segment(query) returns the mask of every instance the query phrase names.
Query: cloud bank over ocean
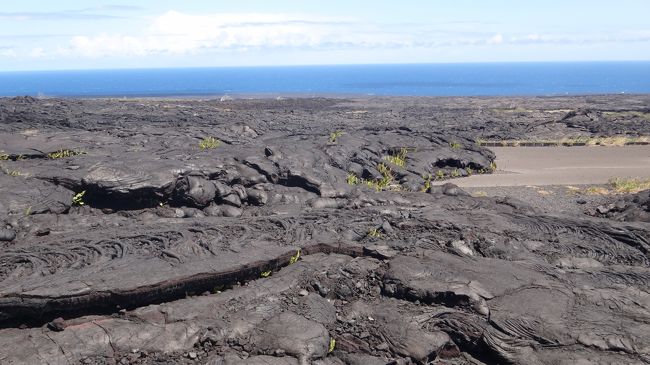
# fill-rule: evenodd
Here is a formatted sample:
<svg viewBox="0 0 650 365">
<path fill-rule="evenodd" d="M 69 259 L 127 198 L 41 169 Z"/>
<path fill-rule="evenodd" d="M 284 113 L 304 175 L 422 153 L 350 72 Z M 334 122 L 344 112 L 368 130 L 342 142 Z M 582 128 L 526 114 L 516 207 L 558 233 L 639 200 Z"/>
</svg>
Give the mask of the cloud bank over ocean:
<svg viewBox="0 0 650 365">
<path fill-rule="evenodd" d="M 78 9 L 50 11 L 0 11 L 0 21 L 32 27 L 30 31 L 17 32 L 0 28 L 0 65 L 21 61 L 27 64 L 41 65 L 48 61 L 54 64 L 79 65 L 84 68 L 94 64 L 112 64 L 133 67 L 151 61 L 154 66 L 173 66 L 177 63 L 199 66 L 282 64 L 427 62 L 588 60 L 601 59 L 646 59 L 650 58 L 650 51 L 643 51 L 643 46 L 650 50 L 650 27 L 633 24 L 617 28 L 579 26 L 572 24 L 562 27 L 550 23 L 546 26 L 543 17 L 527 24 L 519 19 L 504 19 L 505 15 L 486 14 L 482 19 L 473 14 L 434 17 L 428 22 L 425 15 L 411 20 L 388 16 L 348 14 L 344 10 L 321 13 L 308 9 L 304 11 L 220 11 L 206 7 L 206 11 L 174 10 L 119 4 L 103 4 Z M 616 52 L 626 48 L 628 52 Z M 168 60 L 166 65 L 161 56 Z"/>
</svg>

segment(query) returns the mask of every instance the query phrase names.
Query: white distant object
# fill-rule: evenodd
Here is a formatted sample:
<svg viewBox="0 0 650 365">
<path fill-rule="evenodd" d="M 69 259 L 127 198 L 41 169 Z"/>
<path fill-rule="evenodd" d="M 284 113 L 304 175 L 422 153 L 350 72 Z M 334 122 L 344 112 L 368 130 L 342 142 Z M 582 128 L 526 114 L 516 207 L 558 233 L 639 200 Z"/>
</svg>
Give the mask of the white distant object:
<svg viewBox="0 0 650 365">
<path fill-rule="evenodd" d="M 221 103 L 222 102 L 235 100 L 230 96 L 228 95 L 225 95 L 220 98 Z"/>
</svg>

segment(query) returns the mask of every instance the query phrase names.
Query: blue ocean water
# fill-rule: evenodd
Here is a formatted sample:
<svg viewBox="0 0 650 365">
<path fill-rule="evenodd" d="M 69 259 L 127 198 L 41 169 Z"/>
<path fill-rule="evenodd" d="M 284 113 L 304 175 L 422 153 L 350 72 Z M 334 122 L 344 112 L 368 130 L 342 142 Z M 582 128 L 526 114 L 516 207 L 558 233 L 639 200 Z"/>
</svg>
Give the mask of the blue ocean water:
<svg viewBox="0 0 650 365">
<path fill-rule="evenodd" d="M 381 65 L 214 68 L 102 70 L 77 71 L 0 72 L 0 96 L 30 95 L 35 96 L 96 97 L 174 96 L 239 95 L 271 96 L 282 95 L 359 95 L 472 96 L 559 95 L 618 93 L 650 93 L 650 61 L 638 62 L 517 63 L 455 64 Z"/>
</svg>

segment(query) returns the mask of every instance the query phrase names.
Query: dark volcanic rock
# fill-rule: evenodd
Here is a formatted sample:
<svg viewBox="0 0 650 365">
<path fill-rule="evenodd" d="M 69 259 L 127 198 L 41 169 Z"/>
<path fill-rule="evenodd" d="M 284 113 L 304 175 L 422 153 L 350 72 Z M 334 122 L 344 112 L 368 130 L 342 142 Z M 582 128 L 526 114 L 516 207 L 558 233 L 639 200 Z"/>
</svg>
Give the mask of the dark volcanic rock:
<svg viewBox="0 0 650 365">
<path fill-rule="evenodd" d="M 16 234 L 14 230 L 10 228 L 0 228 L 0 241 L 3 241 L 8 242 L 12 241 L 16 238 Z"/>
<path fill-rule="evenodd" d="M 176 183 L 174 193 L 174 199 L 181 204 L 186 204 L 190 206 L 203 207 L 207 206 L 215 197 L 215 185 L 210 181 L 200 176 L 186 176 L 179 179 Z"/>
<path fill-rule="evenodd" d="M 254 356 L 243 359 L 235 355 L 229 356 L 219 356 L 209 360 L 205 365 L 299 365 L 299 361 L 294 358 L 288 357 L 278 357 L 262 355 L 258 356 Z"/>
<path fill-rule="evenodd" d="M 291 313 L 285 312 L 262 323 L 253 335 L 251 341 L 257 350 L 263 353 L 273 353 L 279 350 L 289 355 L 296 357 L 301 363 L 308 364 L 313 360 L 325 357 L 328 352 L 330 341 L 330 337 L 326 328 L 321 324 L 308 320 L 301 316 Z"/>
<path fill-rule="evenodd" d="M 0 213 L 4 218 L 8 215 L 19 215 L 26 216 L 32 214 L 37 214 L 52 213 L 56 214 L 66 212 L 72 204 L 73 192 L 69 190 L 46 181 L 39 180 L 31 178 L 13 177 L 0 174 Z"/>
<path fill-rule="evenodd" d="M 596 213 L 602 216 L 619 221 L 634 221 L 650 223 L 650 190 L 645 190 L 638 193 L 622 197 L 608 204 L 599 206 L 596 209 Z"/>
<path fill-rule="evenodd" d="M 629 364 L 650 362 L 649 338 L 650 226 L 646 219 L 648 191 L 605 205 L 602 214 L 615 220 L 546 214 L 523 201 L 510 198 L 473 197 L 453 184 L 430 187 L 428 183 L 442 176 L 490 173 L 494 153 L 473 143 L 476 138 L 546 138 L 583 133 L 647 134 L 650 128 L 639 105 L 648 105 L 648 96 L 593 96 L 569 98 L 426 98 L 342 100 L 310 99 L 216 101 L 182 100 L 72 100 L 20 98 L 0 99 L 0 362 L 10 364 L 160 364 L 167 363 L 252 364 Z M 208 136 L 221 141 L 217 148 L 201 148 L 198 144 Z"/>
</svg>

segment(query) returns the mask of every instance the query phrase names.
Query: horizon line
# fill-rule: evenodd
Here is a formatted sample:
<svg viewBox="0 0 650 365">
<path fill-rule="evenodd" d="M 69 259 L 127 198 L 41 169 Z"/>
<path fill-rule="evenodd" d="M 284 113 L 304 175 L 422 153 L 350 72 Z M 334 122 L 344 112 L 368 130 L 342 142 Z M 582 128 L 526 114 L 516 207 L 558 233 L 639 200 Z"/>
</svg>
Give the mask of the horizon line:
<svg viewBox="0 0 650 365">
<path fill-rule="evenodd" d="M 650 63 L 650 59 L 646 60 L 565 60 L 543 61 L 480 61 L 458 62 L 416 62 L 410 63 L 406 62 L 402 63 L 364 63 L 334 64 L 297 64 L 275 65 L 245 65 L 239 66 L 235 65 L 215 66 L 179 66 L 157 67 L 128 67 L 106 68 L 67 68 L 45 69 L 15 70 L 0 70 L 0 74 L 15 73 L 50 72 L 76 72 L 99 71 L 137 71 L 160 70 L 178 70 L 211 69 L 234 69 L 257 68 L 294 68 L 329 67 L 371 66 L 400 66 L 453 65 L 498 64 L 567 64 L 590 63 Z"/>
</svg>

